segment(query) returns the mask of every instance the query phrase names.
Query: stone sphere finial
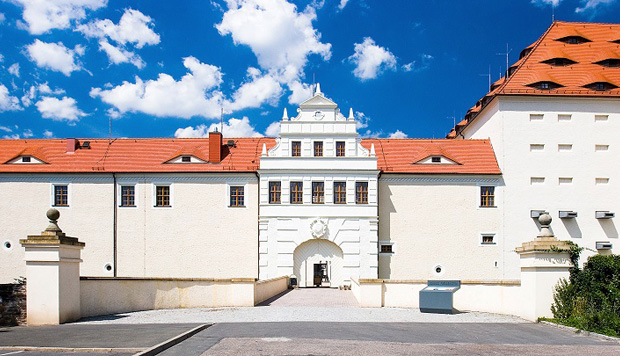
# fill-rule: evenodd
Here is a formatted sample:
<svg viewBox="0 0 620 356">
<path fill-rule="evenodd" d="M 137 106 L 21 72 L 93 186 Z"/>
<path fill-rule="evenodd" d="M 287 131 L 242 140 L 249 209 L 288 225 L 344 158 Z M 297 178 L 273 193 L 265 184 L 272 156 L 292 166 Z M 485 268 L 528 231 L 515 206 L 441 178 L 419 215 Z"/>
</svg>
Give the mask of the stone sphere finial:
<svg viewBox="0 0 620 356">
<path fill-rule="evenodd" d="M 52 232 L 59 232 L 63 231 L 58 227 L 57 221 L 60 217 L 60 213 L 57 209 L 51 208 L 46 213 L 47 218 L 48 217 L 49 221 L 49 225 L 46 229 L 45 231 Z"/>
<path fill-rule="evenodd" d="M 537 237 L 554 237 L 554 236 L 550 229 L 550 225 L 552 221 L 552 217 L 547 213 L 543 213 L 545 214 L 541 214 L 538 218 L 539 223 L 541 224 L 541 228 L 540 233 Z"/>
</svg>

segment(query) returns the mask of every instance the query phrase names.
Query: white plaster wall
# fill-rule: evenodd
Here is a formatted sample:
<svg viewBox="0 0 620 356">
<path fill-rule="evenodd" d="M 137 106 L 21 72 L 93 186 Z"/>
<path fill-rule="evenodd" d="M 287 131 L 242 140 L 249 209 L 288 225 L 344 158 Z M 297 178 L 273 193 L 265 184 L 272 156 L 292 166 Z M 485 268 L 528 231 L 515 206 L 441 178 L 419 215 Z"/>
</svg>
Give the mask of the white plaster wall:
<svg viewBox="0 0 620 356">
<path fill-rule="evenodd" d="M 160 176 L 156 178 L 123 176 L 118 178 L 120 185 L 136 182 L 136 207 L 118 207 L 118 276 L 133 277 L 204 278 L 256 278 L 258 274 L 258 248 L 257 244 L 258 228 L 258 185 L 254 175 L 239 175 L 235 177 L 207 177 L 203 180 L 199 177 L 192 181 L 176 180 L 167 176 Z M 154 184 L 171 184 L 172 207 L 154 207 Z M 230 185 L 244 185 L 245 207 L 229 207 L 228 193 Z"/>
<path fill-rule="evenodd" d="M 288 276 L 284 276 L 266 280 L 260 280 L 255 282 L 254 295 L 254 304 L 256 305 L 262 302 L 287 290 L 289 281 Z"/>
<path fill-rule="evenodd" d="M 103 268 L 108 261 L 112 261 L 113 192 L 111 176 L 98 175 L 99 182 L 90 182 L 78 179 L 77 176 L 3 175 L 0 181 L 0 191 L 5 199 L 0 200 L 0 210 L 5 220 L 0 236 L 0 244 L 10 240 L 12 247 L 10 251 L 0 246 L 0 283 L 11 283 L 14 279 L 25 275 L 24 250 L 19 243 L 19 239 L 24 239 L 29 235 L 39 235 L 49 224 L 45 214 L 48 209 L 52 207 L 52 182 L 69 184 L 69 207 L 57 207 L 61 214 L 59 225 L 68 236 L 72 236 L 87 244 L 82 253 L 83 263 L 81 267 L 81 273 L 86 275 L 101 276 L 109 275 Z"/>
<path fill-rule="evenodd" d="M 504 262 L 506 255 L 513 252 L 505 252 L 505 243 L 500 220 L 502 209 L 501 197 L 503 188 L 499 177 L 486 176 L 456 177 L 436 177 L 407 175 L 391 175 L 385 174 L 380 177 L 379 188 L 379 243 L 393 243 L 393 254 L 379 254 L 379 279 L 418 279 L 422 280 L 435 279 L 478 279 L 499 280 L 504 278 Z M 495 185 L 497 208 L 479 208 L 480 200 L 480 185 Z M 496 245 L 481 245 L 481 233 L 495 233 Z M 434 270 L 437 265 L 442 265 L 442 274 L 436 274 Z"/>
<path fill-rule="evenodd" d="M 550 226 L 559 240 L 570 240 L 587 249 L 582 254 L 582 262 L 595 253 L 596 241 L 609 241 L 614 245 L 613 252 L 620 253 L 620 242 L 618 238 L 619 219 L 595 220 L 595 210 L 605 210 L 620 213 L 620 166 L 617 161 L 620 151 L 617 135 L 620 131 L 620 100 L 603 98 L 567 98 L 499 97 L 498 111 L 486 109 L 477 120 L 464 131 L 465 138 L 490 138 L 497 155 L 506 185 L 503 222 L 508 247 L 513 248 L 525 241 L 531 240 L 539 233 L 539 224 L 530 217 L 530 210 L 548 210 L 554 220 Z M 507 278 L 517 278 L 519 271 L 518 257 L 514 257 L 508 263 Z M 564 220 L 557 218 L 560 210 L 575 210 L 579 215 L 576 219 Z M 595 151 L 595 145 L 609 145 L 608 151 Z M 531 184 L 531 177 L 545 178 L 544 183 Z M 530 120 L 530 114 L 543 114 L 543 120 Z M 595 121 L 595 115 L 608 115 L 608 121 Z M 571 115 L 571 121 L 560 121 L 557 115 Z M 596 184 L 596 178 L 609 178 L 608 184 Z M 544 145 L 544 149 L 531 151 L 531 144 Z M 572 150 L 559 150 L 559 145 L 572 144 Z M 560 183 L 560 178 L 572 178 L 572 184 Z"/>
</svg>

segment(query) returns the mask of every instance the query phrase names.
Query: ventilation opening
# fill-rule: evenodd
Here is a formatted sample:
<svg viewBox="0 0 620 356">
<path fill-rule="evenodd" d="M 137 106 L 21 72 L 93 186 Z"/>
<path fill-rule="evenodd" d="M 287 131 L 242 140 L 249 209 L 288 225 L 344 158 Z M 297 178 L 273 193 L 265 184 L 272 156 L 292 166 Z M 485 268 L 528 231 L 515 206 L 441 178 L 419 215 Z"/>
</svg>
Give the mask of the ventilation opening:
<svg viewBox="0 0 620 356">
<path fill-rule="evenodd" d="M 607 82 L 594 82 L 583 87 L 585 87 L 592 90 L 599 91 L 604 91 L 611 90 L 619 87 L 615 85 Z"/>
<path fill-rule="evenodd" d="M 594 63 L 596 64 L 607 67 L 620 67 L 620 59 L 612 58 L 611 58 L 600 61 Z"/>
<path fill-rule="evenodd" d="M 578 36 L 574 35 L 575 36 L 568 36 L 561 38 L 557 39 L 557 41 L 560 41 L 569 44 L 579 44 L 589 42 L 591 42 L 592 41 L 582 36 Z"/>
<path fill-rule="evenodd" d="M 191 156 L 182 156 L 182 162 L 191 162 Z"/>
<path fill-rule="evenodd" d="M 22 158 L 22 162 L 25 163 L 30 163 L 31 161 L 31 157 L 27 156 L 23 157 Z"/>
<path fill-rule="evenodd" d="M 528 84 L 528 86 L 539 90 L 549 90 L 556 89 L 562 87 L 562 85 L 549 81 L 539 81 L 541 82 L 531 83 L 533 84 Z"/>
<path fill-rule="evenodd" d="M 541 62 L 552 66 L 569 66 L 573 64 L 578 63 L 577 62 L 567 58 L 554 58 L 546 60 Z"/>
</svg>

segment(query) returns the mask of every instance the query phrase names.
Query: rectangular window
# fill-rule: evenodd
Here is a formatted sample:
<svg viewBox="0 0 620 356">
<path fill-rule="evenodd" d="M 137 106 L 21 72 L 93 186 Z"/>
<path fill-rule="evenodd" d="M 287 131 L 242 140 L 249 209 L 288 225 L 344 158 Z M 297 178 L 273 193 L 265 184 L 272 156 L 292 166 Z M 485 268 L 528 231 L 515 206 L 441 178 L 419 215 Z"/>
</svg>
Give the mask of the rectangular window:
<svg viewBox="0 0 620 356">
<path fill-rule="evenodd" d="M 191 162 L 191 156 L 182 156 L 182 162 Z"/>
<path fill-rule="evenodd" d="M 356 204 L 368 204 L 368 182 L 356 182 Z"/>
<path fill-rule="evenodd" d="M 571 177 L 559 177 L 558 183 L 561 185 L 566 184 L 572 184 L 573 180 L 573 178 Z"/>
<path fill-rule="evenodd" d="M 337 141 L 336 144 L 336 156 L 339 157 L 344 157 L 345 155 L 345 142 L 343 141 Z"/>
<path fill-rule="evenodd" d="M 543 184 L 545 182 L 545 178 L 543 177 L 531 177 L 531 184 Z"/>
<path fill-rule="evenodd" d="M 608 121 L 608 115 L 595 115 L 595 122 L 604 122 Z"/>
<path fill-rule="evenodd" d="M 481 244 L 486 245 L 495 244 L 494 237 L 496 236 L 493 234 L 482 234 L 481 237 Z"/>
<path fill-rule="evenodd" d="M 121 186 L 121 206 L 124 207 L 130 207 L 135 206 L 135 187 L 133 186 Z"/>
<path fill-rule="evenodd" d="M 281 182 L 269 182 L 269 203 L 272 204 L 280 204 L 281 202 Z"/>
<path fill-rule="evenodd" d="M 290 185 L 290 203 L 293 204 L 302 204 L 303 202 L 303 182 L 291 182 Z"/>
<path fill-rule="evenodd" d="M 25 157 L 22 157 L 22 162 L 25 163 L 30 163 L 31 161 L 31 157 L 27 156 L 23 156 Z"/>
<path fill-rule="evenodd" d="M 54 206 L 68 206 L 68 186 L 66 185 L 55 185 L 54 188 Z"/>
<path fill-rule="evenodd" d="M 295 157 L 300 157 L 301 155 L 301 142 L 299 141 L 292 141 L 292 156 Z"/>
<path fill-rule="evenodd" d="M 595 145 L 595 150 L 596 152 L 607 151 L 609 150 L 609 145 Z"/>
<path fill-rule="evenodd" d="M 324 183 L 322 182 L 312 182 L 312 203 L 315 204 L 323 204 L 324 202 Z"/>
<path fill-rule="evenodd" d="M 393 253 L 393 246 L 390 244 L 381 244 L 380 247 L 380 252 L 383 253 Z"/>
<path fill-rule="evenodd" d="M 434 163 L 441 163 L 441 157 L 439 156 L 434 156 L 431 158 L 431 162 Z"/>
<path fill-rule="evenodd" d="M 321 141 L 318 141 L 314 142 L 314 156 L 317 157 L 322 157 L 323 155 L 323 142 Z"/>
<path fill-rule="evenodd" d="M 230 189 L 230 207 L 244 207 L 244 187 L 242 186 L 231 186 Z"/>
<path fill-rule="evenodd" d="M 159 207 L 170 207 L 170 186 L 156 186 L 156 206 Z"/>
<path fill-rule="evenodd" d="M 608 184 L 609 182 L 609 178 L 595 178 L 595 184 L 598 185 Z"/>
<path fill-rule="evenodd" d="M 544 115 L 542 114 L 530 114 L 530 121 L 542 121 L 544 119 Z"/>
<path fill-rule="evenodd" d="M 346 204 L 346 182 L 334 182 L 334 204 Z"/>
<path fill-rule="evenodd" d="M 572 144 L 559 144 L 558 147 L 558 151 L 561 152 L 567 152 L 572 150 Z"/>
<path fill-rule="evenodd" d="M 566 122 L 571 121 L 571 117 L 572 118 L 570 114 L 559 114 L 558 117 L 558 121 L 561 122 Z"/>
<path fill-rule="evenodd" d="M 543 144 L 530 144 L 530 151 L 532 152 L 539 151 L 543 151 L 545 145 Z"/>
<path fill-rule="evenodd" d="M 495 198 L 494 193 L 494 186 L 482 186 L 480 190 L 480 206 L 483 207 L 495 207 L 494 198 Z"/>
</svg>

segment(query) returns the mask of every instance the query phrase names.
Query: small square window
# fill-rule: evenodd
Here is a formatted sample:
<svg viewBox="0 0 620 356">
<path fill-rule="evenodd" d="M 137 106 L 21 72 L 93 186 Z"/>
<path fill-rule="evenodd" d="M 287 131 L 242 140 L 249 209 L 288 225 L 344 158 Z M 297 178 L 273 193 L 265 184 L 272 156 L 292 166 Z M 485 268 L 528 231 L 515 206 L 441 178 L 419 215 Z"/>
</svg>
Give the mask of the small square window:
<svg viewBox="0 0 620 356">
<path fill-rule="evenodd" d="M 493 186 L 483 186 L 481 187 L 480 188 L 480 206 L 483 207 L 495 207 L 495 206 L 494 197 L 495 199 L 494 191 L 495 187 Z"/>
<path fill-rule="evenodd" d="M 191 162 L 191 156 L 182 156 L 182 162 L 187 162 L 187 163 Z"/>
<path fill-rule="evenodd" d="M 339 157 L 344 157 L 345 155 L 345 142 L 343 141 L 337 141 L 336 144 L 336 156 Z"/>
<path fill-rule="evenodd" d="M 295 157 L 300 157 L 301 155 L 301 142 L 299 141 L 292 141 L 292 156 Z"/>
<path fill-rule="evenodd" d="M 323 155 L 323 142 L 321 141 L 318 141 L 314 142 L 314 156 L 317 157 L 322 157 Z"/>
<path fill-rule="evenodd" d="M 29 156 L 26 156 L 22 157 L 22 162 L 25 163 L 30 163 L 31 161 L 31 157 Z"/>
<path fill-rule="evenodd" d="M 431 158 L 431 162 L 434 163 L 441 163 L 441 157 L 439 156 L 434 156 Z"/>
<path fill-rule="evenodd" d="M 170 207 L 170 186 L 156 186 L 156 202 L 155 206 L 158 207 Z"/>
<path fill-rule="evenodd" d="M 55 185 L 54 188 L 54 206 L 68 206 L 68 186 L 66 185 Z"/>
<path fill-rule="evenodd" d="M 121 186 L 121 206 L 124 207 L 131 207 L 135 206 L 135 187 L 133 186 Z"/>
<path fill-rule="evenodd" d="M 244 187 L 242 186 L 231 186 L 230 189 L 230 207 L 244 207 Z"/>
<path fill-rule="evenodd" d="M 393 253 L 393 245 L 391 244 L 381 244 L 380 247 L 380 253 Z"/>
<path fill-rule="evenodd" d="M 495 240 L 495 235 L 493 234 L 482 234 L 481 237 L 481 244 L 486 245 L 492 245 L 496 243 Z"/>
</svg>

